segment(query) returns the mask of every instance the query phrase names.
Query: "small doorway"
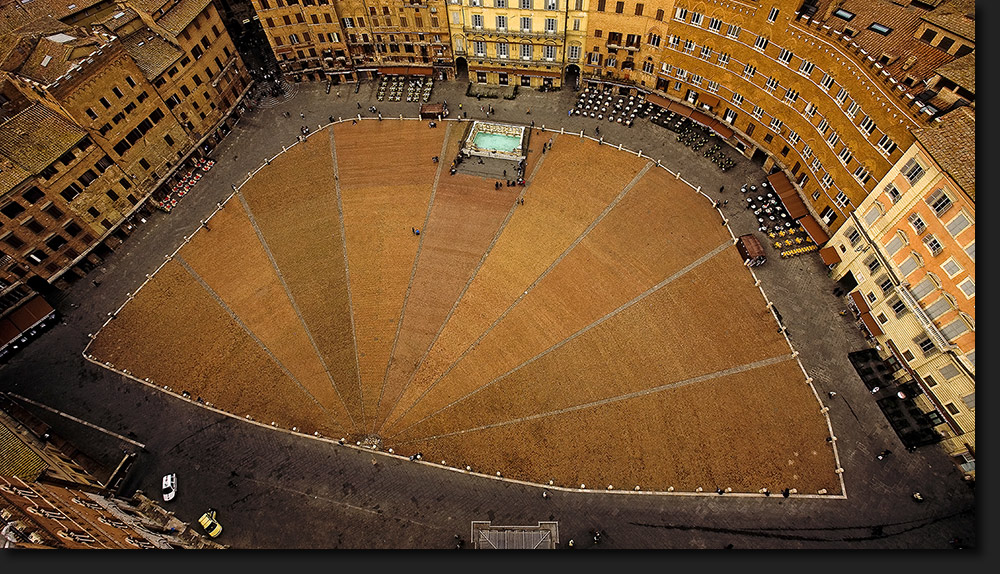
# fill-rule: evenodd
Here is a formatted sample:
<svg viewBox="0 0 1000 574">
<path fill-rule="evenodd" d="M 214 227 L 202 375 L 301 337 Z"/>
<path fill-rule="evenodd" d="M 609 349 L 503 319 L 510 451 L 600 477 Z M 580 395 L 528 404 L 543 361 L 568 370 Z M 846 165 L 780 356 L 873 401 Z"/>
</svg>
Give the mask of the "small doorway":
<svg viewBox="0 0 1000 574">
<path fill-rule="evenodd" d="M 459 81 L 469 81 L 469 74 L 467 61 L 464 57 L 460 57 L 455 59 L 456 73 L 456 79 Z"/>
<path fill-rule="evenodd" d="M 578 90 L 580 86 L 580 68 L 575 64 L 571 64 L 566 67 L 564 85 L 572 87 L 573 90 Z"/>
<path fill-rule="evenodd" d="M 520 85 L 523 87 L 530 87 L 531 83 L 531 79 L 530 76 L 525 75 L 521 75 L 523 76 L 520 76 Z"/>
</svg>

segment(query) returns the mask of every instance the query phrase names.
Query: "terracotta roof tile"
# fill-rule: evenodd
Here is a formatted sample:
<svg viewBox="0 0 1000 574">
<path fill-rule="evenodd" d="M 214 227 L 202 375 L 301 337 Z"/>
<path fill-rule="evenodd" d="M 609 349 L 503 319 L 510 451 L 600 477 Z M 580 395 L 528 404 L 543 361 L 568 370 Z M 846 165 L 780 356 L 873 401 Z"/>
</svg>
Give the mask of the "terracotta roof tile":
<svg viewBox="0 0 1000 574">
<path fill-rule="evenodd" d="M 122 47 L 132 58 L 148 79 L 152 80 L 161 74 L 183 55 L 183 52 L 171 44 L 165 39 L 148 28 L 144 28 L 133 33 L 122 39 Z"/>
<path fill-rule="evenodd" d="M 33 104 L 0 126 L 0 153 L 15 161 L 23 168 L 36 174 L 49 165 L 86 136 L 86 132 L 54 111 L 41 104 Z"/>
<path fill-rule="evenodd" d="M 0 475 L 18 477 L 30 482 L 38 478 L 48 466 L 42 457 L 33 450 L 18 436 L 4 425 L 0 423 Z"/>
<path fill-rule="evenodd" d="M 193 20 L 210 4 L 212 0 L 181 0 L 155 21 L 167 30 L 175 34 L 180 34 L 187 25 Z"/>
<path fill-rule="evenodd" d="M 962 57 L 952 61 L 938 68 L 937 73 L 975 94 L 975 51 Z"/>
<path fill-rule="evenodd" d="M 29 178 L 32 174 L 5 156 L 0 155 L 0 196 L 4 195 L 20 183 Z"/>
<path fill-rule="evenodd" d="M 130 8 L 126 8 L 112 13 L 103 19 L 94 22 L 94 25 L 99 25 L 104 27 L 110 31 L 115 32 L 127 24 L 139 17 L 137 13 Z"/>
<path fill-rule="evenodd" d="M 911 130 L 915 137 L 941 167 L 966 193 L 975 202 L 975 114 L 973 109 L 967 106 L 963 106 L 945 114 L 935 126 Z"/>
<path fill-rule="evenodd" d="M 923 16 L 924 20 L 953 32 L 975 43 L 975 0 L 949 0 Z"/>
<path fill-rule="evenodd" d="M 857 32 L 852 39 L 871 56 L 877 60 L 884 52 L 896 58 L 885 69 L 898 80 L 902 80 L 908 74 L 920 79 L 926 79 L 941 65 L 951 61 L 954 57 L 918 39 L 914 35 L 920 24 L 921 18 L 927 11 L 911 6 L 900 6 L 888 0 L 846 0 L 840 7 L 856 15 L 849 21 L 831 15 L 824 23 L 841 32 L 848 27 Z M 874 23 L 882 24 L 892 30 L 886 35 L 867 29 Z M 902 69 L 904 63 L 911 59 L 915 60 L 907 70 Z"/>
</svg>

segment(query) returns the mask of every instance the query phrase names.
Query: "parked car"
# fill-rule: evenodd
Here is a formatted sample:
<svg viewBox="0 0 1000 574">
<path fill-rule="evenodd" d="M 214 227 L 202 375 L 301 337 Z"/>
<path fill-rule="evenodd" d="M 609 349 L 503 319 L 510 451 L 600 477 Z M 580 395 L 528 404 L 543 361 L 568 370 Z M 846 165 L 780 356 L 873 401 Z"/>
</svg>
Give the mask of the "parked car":
<svg viewBox="0 0 1000 574">
<path fill-rule="evenodd" d="M 177 480 L 175 472 L 164 476 L 162 480 L 162 494 L 164 501 L 170 501 L 175 497 L 177 490 Z"/>
<path fill-rule="evenodd" d="M 222 527 L 216 519 L 216 511 L 210 508 L 207 512 L 200 517 L 198 521 L 199 523 L 210 537 L 214 538 L 219 536 L 222 531 Z"/>
</svg>

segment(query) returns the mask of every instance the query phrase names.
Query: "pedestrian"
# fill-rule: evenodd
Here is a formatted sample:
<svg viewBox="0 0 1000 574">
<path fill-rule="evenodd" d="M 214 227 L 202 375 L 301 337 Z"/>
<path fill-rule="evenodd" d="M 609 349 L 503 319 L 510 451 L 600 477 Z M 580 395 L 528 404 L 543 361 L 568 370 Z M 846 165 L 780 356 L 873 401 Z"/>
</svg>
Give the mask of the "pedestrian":
<svg viewBox="0 0 1000 574">
<path fill-rule="evenodd" d="M 101 282 L 100 281 L 95 279 L 96 280 L 92 280 L 92 284 L 96 287 L 100 286 Z"/>
<path fill-rule="evenodd" d="M 419 236 L 420 235 L 420 231 L 419 229 L 415 229 L 414 231 L 415 235 Z"/>
<path fill-rule="evenodd" d="M 720 192 L 721 194 L 724 190 L 724 185 L 722 186 L 720 186 Z"/>
<path fill-rule="evenodd" d="M 461 101 L 459 104 L 459 110 L 462 110 L 463 108 L 463 104 Z"/>
<path fill-rule="evenodd" d="M 572 109 L 568 110 L 568 117 L 571 117 L 573 113 L 573 109 L 571 108 Z"/>
<path fill-rule="evenodd" d="M 361 109 L 361 106 L 360 102 L 357 102 L 357 109 Z"/>
<path fill-rule="evenodd" d="M 411 233 L 414 235 L 416 235 L 416 229 L 413 227 L 411 227 Z M 412 461 L 412 457 L 411 455 L 411 459 Z"/>
<path fill-rule="evenodd" d="M 328 117 L 328 119 L 329 123 L 333 123 L 335 121 L 333 116 L 332 115 Z"/>
<path fill-rule="evenodd" d="M 535 123 L 534 120 L 531 120 L 530 124 L 531 128 L 534 128 Z"/>
<path fill-rule="evenodd" d="M 503 171 L 503 174 L 506 178 L 507 174 L 507 170 L 505 168 Z"/>
<path fill-rule="evenodd" d="M 303 119 L 304 119 L 304 113 L 300 112 L 300 118 Z"/>
<path fill-rule="evenodd" d="M 357 119 L 352 119 L 352 125 L 356 125 L 357 123 Z"/>
<path fill-rule="evenodd" d="M 826 437 L 826 441 L 827 443 L 831 443 L 833 442 L 833 438 L 831 437 Z"/>
<path fill-rule="evenodd" d="M 922 497 L 921 493 L 915 491 L 912 495 L 913 500 L 918 503 L 920 503 L 924 502 L 924 498 Z"/>
<path fill-rule="evenodd" d="M 724 493 L 723 489 L 720 488 L 722 487 L 717 487 L 717 489 L 716 491 L 718 495 L 723 495 Z"/>
<path fill-rule="evenodd" d="M 722 205 L 724 206 L 728 204 L 728 199 L 724 199 Z"/>
<path fill-rule="evenodd" d="M 838 394 L 834 391 L 829 391 L 828 396 L 831 398 L 833 398 Z"/>
<path fill-rule="evenodd" d="M 382 121 L 382 116 L 380 112 L 378 114 L 378 120 L 381 121 Z"/>
<path fill-rule="evenodd" d="M 880 387 L 876 386 L 871 390 L 871 392 L 873 395 L 877 393 L 880 389 Z"/>
<path fill-rule="evenodd" d="M 575 545 L 575 543 L 574 539 L 570 539 L 568 542 L 568 547 L 572 549 Z"/>
<path fill-rule="evenodd" d="M 785 498 L 789 498 L 790 494 L 790 489 L 788 488 L 786 488 L 782 490 L 782 496 Z"/>
<path fill-rule="evenodd" d="M 600 135 L 600 131 L 599 126 L 595 128 L 595 134 L 599 136 Z"/>
<path fill-rule="evenodd" d="M 527 108 L 526 113 L 526 115 L 530 115 L 531 114 L 530 109 L 531 108 Z M 533 127 L 533 123 L 532 121 L 532 125 Z"/>
<path fill-rule="evenodd" d="M 549 495 L 547 491 L 543 490 L 542 497 L 545 499 L 549 498 Z"/>
<path fill-rule="evenodd" d="M 891 450 L 887 449 L 885 449 L 877 455 L 877 459 L 881 461 L 882 460 L 884 460 L 887 456 L 891 454 Z"/>
<path fill-rule="evenodd" d="M 467 115 L 467 111 L 463 112 L 463 116 L 466 120 L 468 116 Z"/>
</svg>

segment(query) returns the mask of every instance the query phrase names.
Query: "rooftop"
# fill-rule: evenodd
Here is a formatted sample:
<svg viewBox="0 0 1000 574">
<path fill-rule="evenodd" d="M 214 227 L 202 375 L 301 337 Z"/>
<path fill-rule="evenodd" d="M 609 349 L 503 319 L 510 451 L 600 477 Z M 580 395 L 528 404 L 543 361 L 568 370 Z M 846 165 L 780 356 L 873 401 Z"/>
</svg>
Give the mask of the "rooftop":
<svg viewBox="0 0 1000 574">
<path fill-rule="evenodd" d="M 923 20 L 948 30 L 975 43 L 975 0 L 950 0 L 943 3 L 922 17 Z"/>
<path fill-rule="evenodd" d="M 210 4 L 212 0 L 180 0 L 161 17 L 155 21 L 167 30 L 176 35 L 181 33 L 188 24 L 193 20 Z"/>
<path fill-rule="evenodd" d="M 0 424 L 0 475 L 7 476 L 15 476 L 28 481 L 34 481 L 41 475 L 48 466 L 46 462 L 13 431 L 4 424 Z"/>
<path fill-rule="evenodd" d="M 964 105 L 942 116 L 936 126 L 911 130 L 919 143 L 925 148 L 935 161 L 963 190 L 975 202 L 975 114 L 973 109 Z"/>
<path fill-rule="evenodd" d="M 961 87 L 975 94 L 975 51 L 946 64 L 937 69 L 937 73 L 946 78 L 954 82 Z"/>
<path fill-rule="evenodd" d="M 81 128 L 73 124 L 54 111 L 41 104 L 33 104 L 0 126 L 0 153 L 15 160 L 23 168 L 33 173 L 38 173 L 86 136 L 86 132 Z"/>
<path fill-rule="evenodd" d="M 147 27 L 131 34 L 122 39 L 122 47 L 132 58 L 148 79 L 152 80 L 161 74 L 184 53 Z"/>
<path fill-rule="evenodd" d="M 13 162 L 10 158 L 0 155 L 0 196 L 5 194 L 32 175 L 19 165 Z"/>
<path fill-rule="evenodd" d="M 954 59 L 951 55 L 915 37 L 916 32 L 927 11 L 913 6 L 900 6 L 888 0 L 845 0 L 823 23 L 842 33 L 847 27 L 854 31 L 852 40 L 877 60 L 884 54 L 890 55 L 890 63 L 884 67 L 898 81 L 909 75 L 921 80 L 929 78 L 938 67 Z M 847 19 L 838 14 L 851 14 Z"/>
</svg>

